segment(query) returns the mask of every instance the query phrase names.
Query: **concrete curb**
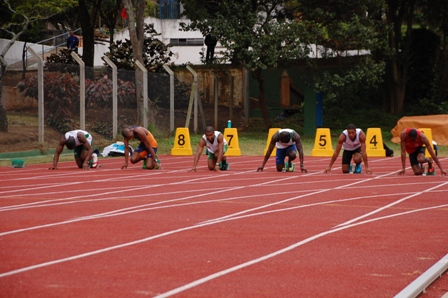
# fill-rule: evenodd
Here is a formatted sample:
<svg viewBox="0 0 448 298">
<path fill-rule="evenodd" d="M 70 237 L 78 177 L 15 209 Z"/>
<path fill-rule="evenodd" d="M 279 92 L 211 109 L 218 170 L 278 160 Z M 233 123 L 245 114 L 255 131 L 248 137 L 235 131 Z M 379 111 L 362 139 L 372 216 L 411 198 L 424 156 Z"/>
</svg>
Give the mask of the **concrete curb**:
<svg viewBox="0 0 448 298">
<path fill-rule="evenodd" d="M 55 149 L 49 149 L 44 152 L 41 150 L 36 150 L 17 152 L 6 152 L 0 153 L 0 159 L 6 159 L 19 158 L 32 157 L 36 157 L 48 155 L 52 155 L 55 153 Z"/>
</svg>

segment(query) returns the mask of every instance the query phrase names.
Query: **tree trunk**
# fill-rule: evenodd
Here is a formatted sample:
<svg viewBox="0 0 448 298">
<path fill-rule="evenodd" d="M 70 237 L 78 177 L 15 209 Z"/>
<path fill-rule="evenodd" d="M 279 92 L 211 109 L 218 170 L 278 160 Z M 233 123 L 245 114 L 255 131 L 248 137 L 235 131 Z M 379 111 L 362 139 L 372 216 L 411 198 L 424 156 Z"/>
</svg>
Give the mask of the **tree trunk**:
<svg viewBox="0 0 448 298">
<path fill-rule="evenodd" d="M 27 43 L 25 40 L 22 50 L 22 80 L 24 80 L 26 75 L 26 59 L 27 47 Z"/>
<path fill-rule="evenodd" d="M 134 60 L 139 61 L 144 65 L 143 56 L 143 49 L 144 33 L 143 29 L 144 19 L 144 11 L 146 2 L 141 0 L 124 0 L 123 2 L 128 15 L 129 22 L 128 26 L 132 48 Z M 143 74 L 136 65 L 136 91 L 137 103 L 138 123 L 143 123 L 143 113 L 147 113 L 149 111 L 144 111 L 143 104 L 143 98 L 142 94 L 143 90 Z M 148 105 L 150 108 L 151 104 Z"/>
<path fill-rule="evenodd" d="M 262 115 L 265 122 L 266 128 L 266 132 L 267 130 L 268 132 L 272 125 L 271 125 L 268 108 L 267 107 L 267 103 L 265 99 L 265 88 L 264 79 L 261 70 L 256 70 L 258 71 L 254 71 L 254 75 L 258 83 L 259 87 L 259 103 Z"/>
<path fill-rule="evenodd" d="M 415 0 L 399 1 L 387 0 L 387 6 L 386 15 L 387 23 L 391 28 L 388 35 L 389 41 L 389 47 L 392 51 L 392 56 L 388 62 L 388 66 L 390 73 L 389 79 L 391 83 L 389 88 L 390 100 L 390 112 L 393 114 L 401 114 L 404 110 L 404 103 L 406 88 L 408 74 L 409 44 L 409 39 L 412 31 L 413 17 L 415 6 Z M 408 40 L 403 41 L 402 30 L 403 23 L 406 23 L 406 33 L 408 37 Z"/>
<path fill-rule="evenodd" d="M 86 67 L 94 67 L 94 31 L 96 24 L 99 9 L 101 5 L 101 0 L 93 0 L 93 6 L 90 12 L 84 0 L 79 0 L 79 15 L 81 22 L 82 33 L 83 39 L 83 53 L 82 58 L 84 63 Z"/>
<path fill-rule="evenodd" d="M 2 64 L 0 67 L 0 131 L 4 132 L 8 132 L 8 121 L 5 108 L 4 107 L 2 101 L 2 83 L 3 71 L 2 69 L 4 68 Z"/>
<path fill-rule="evenodd" d="M 2 79 L 6 71 L 7 64 L 3 57 L 4 56 L 0 56 L 0 131 L 4 132 L 8 132 L 8 121 L 5 108 L 4 108 L 2 100 L 2 92 L 3 88 L 2 83 Z"/>
</svg>

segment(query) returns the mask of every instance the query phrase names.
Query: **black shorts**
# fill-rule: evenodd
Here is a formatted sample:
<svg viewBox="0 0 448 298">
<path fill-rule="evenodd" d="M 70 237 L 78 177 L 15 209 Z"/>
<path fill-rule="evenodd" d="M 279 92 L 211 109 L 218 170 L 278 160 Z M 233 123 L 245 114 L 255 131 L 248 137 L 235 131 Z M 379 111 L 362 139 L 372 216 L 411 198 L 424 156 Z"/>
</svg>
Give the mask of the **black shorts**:
<svg viewBox="0 0 448 298">
<path fill-rule="evenodd" d="M 422 147 L 418 147 L 413 153 L 409 154 L 409 159 L 412 167 L 413 166 L 419 164 L 417 157 L 420 153 L 425 154 L 426 148 L 425 146 L 420 146 Z"/>
<path fill-rule="evenodd" d="M 361 153 L 361 147 L 356 148 L 358 149 L 352 150 L 344 150 L 343 153 L 342 160 L 342 164 L 350 164 L 353 156 L 353 154 L 357 153 Z"/>
</svg>

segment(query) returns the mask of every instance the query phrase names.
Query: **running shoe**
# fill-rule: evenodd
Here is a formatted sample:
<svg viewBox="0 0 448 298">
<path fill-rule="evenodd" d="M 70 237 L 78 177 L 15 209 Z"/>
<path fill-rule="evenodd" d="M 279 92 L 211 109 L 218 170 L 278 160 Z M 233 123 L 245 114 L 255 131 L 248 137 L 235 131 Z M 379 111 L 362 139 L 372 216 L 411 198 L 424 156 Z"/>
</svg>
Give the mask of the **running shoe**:
<svg viewBox="0 0 448 298">
<path fill-rule="evenodd" d="M 157 169 L 161 169 L 161 161 L 158 157 L 158 155 L 156 155 L 155 164 L 154 168 L 157 170 Z"/>
<path fill-rule="evenodd" d="M 98 159 L 98 155 L 95 153 L 92 154 L 92 159 L 91 168 L 97 168 L 99 164 Z"/>
<path fill-rule="evenodd" d="M 427 174 L 430 175 L 434 175 L 435 173 L 435 167 L 431 164 L 433 163 L 428 163 L 428 167 Z"/>
<path fill-rule="evenodd" d="M 354 173 L 357 173 L 358 174 L 362 172 L 362 165 L 360 164 L 356 164 L 354 171 Z"/>
<path fill-rule="evenodd" d="M 291 166 L 287 168 L 287 171 L 290 172 L 294 172 L 295 170 L 295 164 L 291 162 L 290 165 Z"/>
</svg>

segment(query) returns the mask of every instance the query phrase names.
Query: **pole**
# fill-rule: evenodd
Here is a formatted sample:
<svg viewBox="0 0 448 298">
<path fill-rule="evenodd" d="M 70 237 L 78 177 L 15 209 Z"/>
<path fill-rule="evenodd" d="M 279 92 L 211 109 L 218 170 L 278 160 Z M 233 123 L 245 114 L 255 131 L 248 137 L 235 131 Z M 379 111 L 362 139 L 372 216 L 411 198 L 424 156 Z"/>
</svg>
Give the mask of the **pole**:
<svg viewBox="0 0 448 298">
<path fill-rule="evenodd" d="M 148 110 L 148 89 L 147 70 L 141 62 L 137 60 L 136 64 L 143 72 L 143 127 L 148 128 L 148 116 L 147 118 Z"/>
<path fill-rule="evenodd" d="M 44 94 L 43 81 L 44 77 L 43 70 L 43 61 L 41 57 L 30 47 L 28 47 L 28 49 L 37 60 L 38 66 L 38 141 L 40 145 L 44 145 Z"/>
<path fill-rule="evenodd" d="M 113 139 L 116 140 L 117 138 L 117 132 L 118 128 L 117 121 L 118 115 L 117 117 L 118 111 L 118 107 L 117 109 L 118 104 L 117 95 L 118 91 L 117 72 L 117 66 L 106 56 L 102 57 L 102 58 L 108 65 L 112 67 L 112 71 L 113 91 L 112 97 L 113 101 L 113 115 L 112 119 L 113 123 Z"/>
<path fill-rule="evenodd" d="M 80 66 L 80 128 L 81 130 L 85 130 L 85 65 L 81 58 L 74 52 L 71 52 L 71 55 L 76 61 Z"/>
<path fill-rule="evenodd" d="M 163 68 L 169 73 L 170 77 L 170 133 L 173 133 L 174 131 L 174 73 L 167 65 L 163 65 Z"/>
</svg>

